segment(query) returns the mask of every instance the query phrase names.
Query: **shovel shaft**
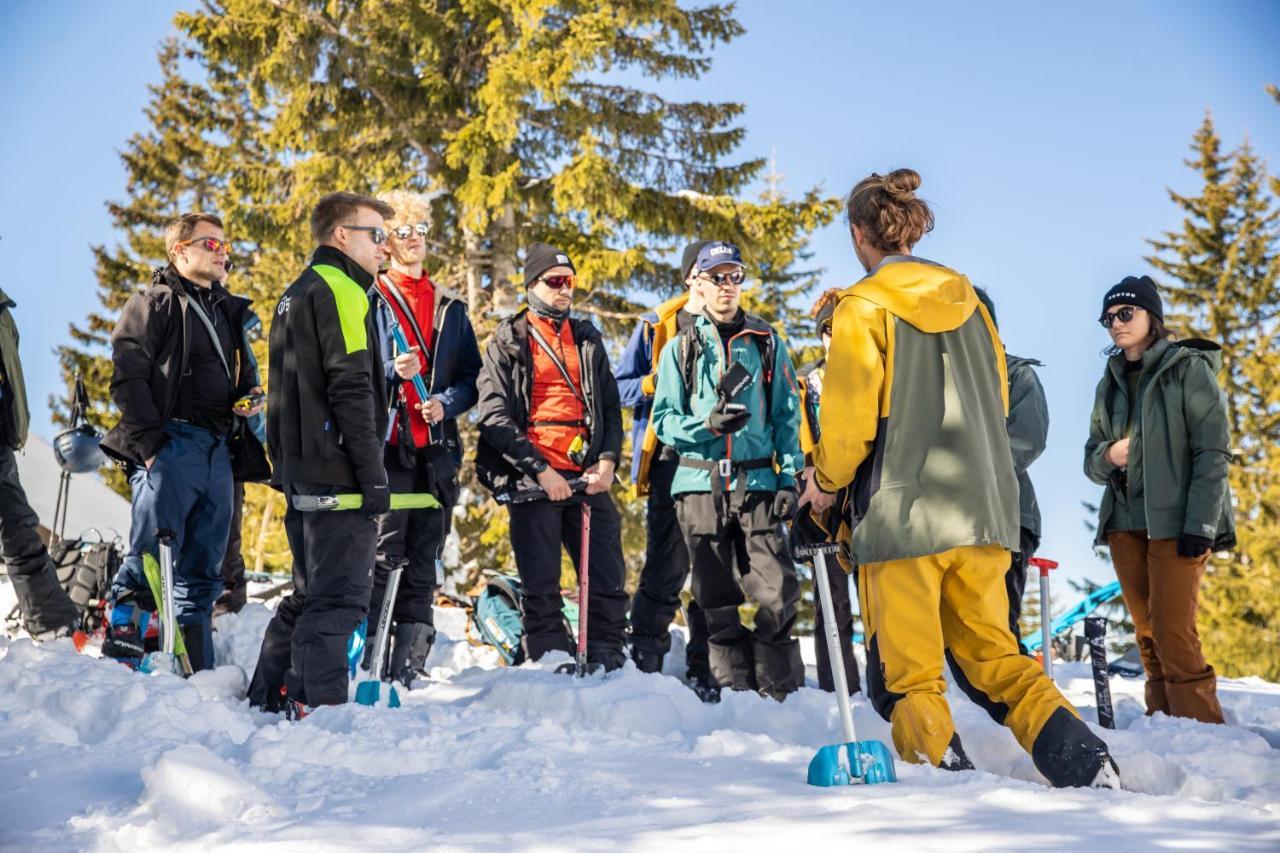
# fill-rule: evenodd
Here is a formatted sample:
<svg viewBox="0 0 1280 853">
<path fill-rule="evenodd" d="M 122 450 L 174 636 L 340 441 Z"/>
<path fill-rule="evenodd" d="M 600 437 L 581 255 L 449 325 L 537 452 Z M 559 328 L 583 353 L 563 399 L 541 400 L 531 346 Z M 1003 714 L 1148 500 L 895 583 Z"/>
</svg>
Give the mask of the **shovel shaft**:
<svg viewBox="0 0 1280 853">
<path fill-rule="evenodd" d="M 1052 656 L 1051 607 L 1049 576 L 1048 571 L 1042 570 L 1040 576 L 1040 612 L 1042 636 L 1041 654 L 1045 673 L 1052 679 Z"/>
<path fill-rule="evenodd" d="M 582 505 L 580 555 L 578 570 L 579 592 L 576 667 L 578 676 L 584 676 L 587 671 L 587 645 L 589 594 L 589 560 L 591 508 L 585 501 Z"/>
<path fill-rule="evenodd" d="M 388 576 L 386 588 L 378 620 L 374 652 L 371 662 L 371 681 L 381 681 L 384 662 L 388 646 L 391 621 L 402 571 L 402 567 L 398 566 L 391 570 Z"/>
<path fill-rule="evenodd" d="M 826 640 L 830 664 L 845 741 L 851 743 L 857 741 L 849 699 L 844 663 L 844 656 L 838 633 L 838 625 L 834 610 L 831 587 L 827 571 L 827 554 L 821 550 L 814 554 L 814 573 L 826 630 Z"/>
</svg>

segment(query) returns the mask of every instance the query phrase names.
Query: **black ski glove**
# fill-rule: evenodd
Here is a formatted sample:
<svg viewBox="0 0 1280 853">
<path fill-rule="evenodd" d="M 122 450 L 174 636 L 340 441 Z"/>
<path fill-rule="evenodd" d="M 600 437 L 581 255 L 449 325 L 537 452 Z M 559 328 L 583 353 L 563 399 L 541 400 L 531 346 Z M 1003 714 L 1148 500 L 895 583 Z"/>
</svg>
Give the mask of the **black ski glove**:
<svg viewBox="0 0 1280 853">
<path fill-rule="evenodd" d="M 795 513 L 798 499 L 796 489 L 788 487 L 779 489 L 775 496 L 772 506 L 774 517 L 782 521 L 790 520 Z"/>
<path fill-rule="evenodd" d="M 718 401 L 706 420 L 706 424 L 711 431 L 717 435 L 732 434 L 743 428 L 750 419 L 750 412 L 745 405 L 726 402 L 723 398 Z"/>
<path fill-rule="evenodd" d="M 362 501 L 361 512 L 370 517 L 374 517 L 387 513 L 390 509 L 390 494 L 389 485 L 384 484 L 361 484 Z"/>
<path fill-rule="evenodd" d="M 1204 537 L 1188 534 L 1181 534 L 1177 541 L 1177 553 L 1180 557 L 1192 559 L 1199 558 L 1212 548 L 1212 540 Z"/>
<path fill-rule="evenodd" d="M 813 517 L 810 507 L 806 506 L 799 509 L 791 520 L 790 534 L 788 541 L 792 558 L 796 562 L 807 562 L 812 560 L 812 546 L 828 543 L 833 538 L 822 522 Z"/>
</svg>

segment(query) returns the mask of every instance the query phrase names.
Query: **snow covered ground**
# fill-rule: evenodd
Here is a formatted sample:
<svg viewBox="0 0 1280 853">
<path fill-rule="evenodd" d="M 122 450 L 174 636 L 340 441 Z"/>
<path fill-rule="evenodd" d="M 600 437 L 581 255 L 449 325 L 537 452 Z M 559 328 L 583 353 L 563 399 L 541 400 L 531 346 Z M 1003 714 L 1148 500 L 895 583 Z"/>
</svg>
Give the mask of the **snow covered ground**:
<svg viewBox="0 0 1280 853">
<path fill-rule="evenodd" d="M 1010 734 L 953 691 L 951 698 L 964 743 L 980 772 L 956 774 L 898 763 L 899 784 L 837 789 L 808 788 L 804 771 L 816 746 L 841 740 L 833 698 L 810 687 L 780 704 L 752 695 L 728 694 L 720 705 L 704 706 L 676 677 L 625 671 L 578 681 L 551 672 L 560 659 L 504 670 L 493 651 L 467 644 L 461 610 L 437 610 L 441 638 L 431 656 L 432 679 L 402 696 L 401 709 L 325 708 L 296 724 L 250 710 L 239 696 L 271 611 L 260 604 L 218 621 L 217 657 L 224 666 L 186 681 L 168 675 L 144 676 L 74 650 L 69 640 L 37 647 L 28 639 L 0 639 L 0 847 L 7 850 L 296 849 L 679 849 L 799 851 L 832 842 L 850 850 L 1280 850 L 1280 686 L 1255 679 L 1223 680 L 1220 693 L 1231 724 L 1223 728 L 1141 714 L 1141 682 L 1112 680 L 1119 731 L 1099 731 L 1112 748 L 1129 792 L 1048 789 Z M 1085 664 L 1060 664 L 1056 680 L 1089 720 L 1094 719 L 1091 677 Z M 861 737 L 889 740 L 888 727 L 859 696 L 854 712 Z M 7 612 L 12 590 L 2 585 L 0 605 Z"/>
</svg>

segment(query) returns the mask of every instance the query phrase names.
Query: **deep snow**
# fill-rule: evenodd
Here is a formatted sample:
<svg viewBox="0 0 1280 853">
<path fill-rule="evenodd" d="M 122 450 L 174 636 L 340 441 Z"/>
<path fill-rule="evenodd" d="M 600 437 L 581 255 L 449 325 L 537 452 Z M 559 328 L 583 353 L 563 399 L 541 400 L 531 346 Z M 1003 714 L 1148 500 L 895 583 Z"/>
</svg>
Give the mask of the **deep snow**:
<svg viewBox="0 0 1280 853">
<path fill-rule="evenodd" d="M 1223 680 L 1219 689 L 1231 725 L 1220 727 L 1141 714 L 1141 681 L 1112 680 L 1119 732 L 1100 731 L 1119 763 L 1128 791 L 1051 790 L 1009 734 L 953 690 L 950 697 L 962 738 L 980 772 L 954 774 L 898 762 L 899 784 L 820 790 L 804 784 L 807 763 L 817 745 L 841 740 L 833 698 L 809 687 L 781 704 L 752 695 L 728 694 L 720 705 L 704 706 L 674 675 L 643 675 L 632 669 L 579 681 L 551 673 L 560 658 L 514 669 L 500 668 L 495 652 L 466 643 L 462 610 L 439 608 L 431 680 L 402 695 L 402 709 L 324 708 L 297 724 L 252 711 L 240 697 L 270 611 L 256 604 L 217 623 L 219 669 L 184 681 L 171 675 L 143 676 L 74 649 L 69 640 L 38 646 L 27 639 L 0 639 L 0 848 L 18 850 L 212 848 L 240 845 L 274 849 L 538 849 L 664 848 L 793 851 L 824 841 L 853 850 L 1280 850 L 1280 686 L 1255 679 Z M 1088 720 L 1094 719 L 1088 664 L 1067 664 L 1055 667 L 1056 680 Z M 859 696 L 854 707 L 860 737 L 889 740 L 888 727 Z M 668 657 L 674 673 L 683 653 Z M 0 606 L 13 597 L 4 583 Z"/>
</svg>

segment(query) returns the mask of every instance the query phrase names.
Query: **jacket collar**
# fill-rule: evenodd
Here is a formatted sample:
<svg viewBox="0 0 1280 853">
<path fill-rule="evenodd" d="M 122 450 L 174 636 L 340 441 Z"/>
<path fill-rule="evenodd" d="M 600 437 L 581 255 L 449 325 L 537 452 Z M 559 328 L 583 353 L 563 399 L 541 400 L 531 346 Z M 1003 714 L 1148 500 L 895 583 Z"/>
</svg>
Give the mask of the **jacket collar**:
<svg viewBox="0 0 1280 853">
<path fill-rule="evenodd" d="M 311 259 L 311 266 L 322 264 L 329 265 L 337 268 L 343 272 L 361 287 L 366 290 L 374 283 L 374 277 L 338 248 L 326 245 L 316 247 Z"/>
<path fill-rule="evenodd" d="M 3 289 L 0 289 L 0 308 L 6 308 L 11 309 L 16 307 L 17 303 L 12 300 L 4 291 Z"/>
</svg>

